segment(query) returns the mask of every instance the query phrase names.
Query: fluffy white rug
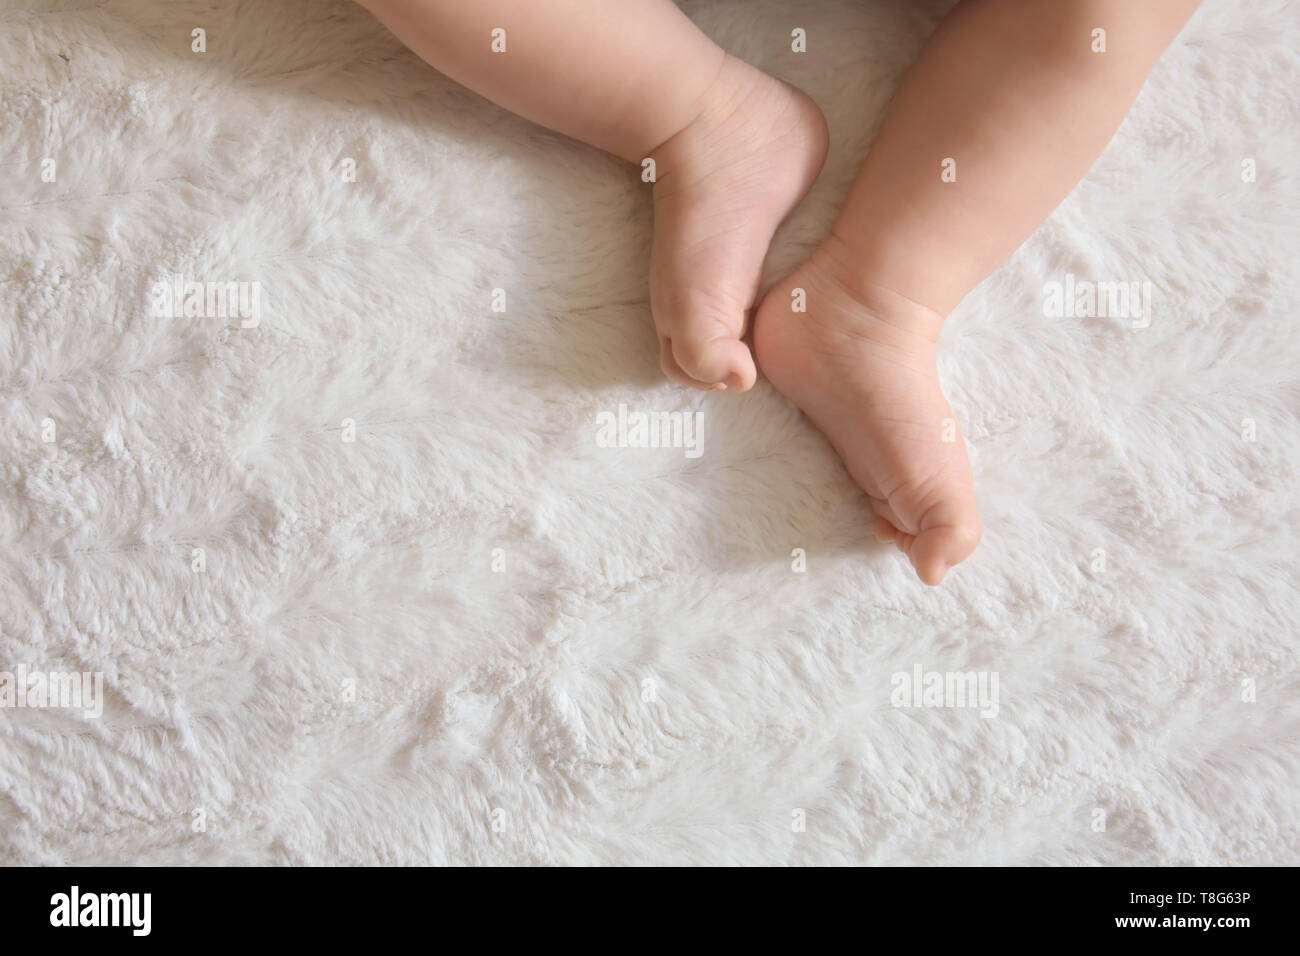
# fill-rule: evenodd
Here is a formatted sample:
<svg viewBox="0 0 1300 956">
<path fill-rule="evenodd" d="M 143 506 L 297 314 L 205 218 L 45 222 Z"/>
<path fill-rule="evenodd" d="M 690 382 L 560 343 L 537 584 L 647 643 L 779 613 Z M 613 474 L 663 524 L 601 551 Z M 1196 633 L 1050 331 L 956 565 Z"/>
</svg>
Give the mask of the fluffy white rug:
<svg viewBox="0 0 1300 956">
<path fill-rule="evenodd" d="M 636 169 L 507 114 L 428 69 L 362 11 L 341 0 L 6 2 L 0 15 L 0 363 L 5 426 L 0 435 L 0 671 L 103 672 L 103 715 L 10 704 L 0 710 L 0 860 L 30 863 L 1300 863 L 1300 671 L 1297 667 L 1300 241 L 1300 21 L 1295 3 L 1211 0 L 1164 59 L 1107 154 L 1046 225 L 952 317 L 943 339 L 942 375 L 971 442 L 987 533 L 977 556 L 933 591 L 869 536 L 866 506 L 821 436 L 764 383 L 747 397 L 688 395 L 661 382 L 646 295 L 650 204 Z M 946 5 L 892 0 L 699 0 L 686 9 L 728 49 L 808 89 L 831 120 L 834 154 L 815 191 L 777 239 L 769 273 L 789 268 L 826 229 L 899 77 Z M 1152 320 L 1047 316 L 1046 287 L 1066 280 L 1151 282 Z M 601 447 L 598 425 L 623 403 L 629 411 L 702 411 L 703 450 Z M 155 282 L 254 282 L 260 319 L 155 315 Z M 997 708 L 901 707 L 915 668 L 997 678 Z M 790 52 L 792 28 L 807 30 L 808 53 Z"/>
</svg>

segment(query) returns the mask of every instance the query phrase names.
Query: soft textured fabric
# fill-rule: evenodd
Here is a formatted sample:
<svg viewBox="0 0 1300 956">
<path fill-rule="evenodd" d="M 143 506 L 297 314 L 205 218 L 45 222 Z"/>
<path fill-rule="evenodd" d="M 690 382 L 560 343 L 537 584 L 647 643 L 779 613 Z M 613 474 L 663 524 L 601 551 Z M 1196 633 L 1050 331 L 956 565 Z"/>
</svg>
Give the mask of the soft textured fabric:
<svg viewBox="0 0 1300 956">
<path fill-rule="evenodd" d="M 637 169 L 508 114 L 427 68 L 363 11 L 340 0 L 16 2 L 0 12 L 0 397 L 0 668 L 102 673 L 104 712 L 0 708 L 0 860 L 11 863 L 1053 863 L 1296 864 L 1300 751 L 1297 263 L 1300 259 L 1300 20 L 1295 3 L 1210 1 L 1160 63 L 1109 150 L 1050 220 L 952 315 L 941 341 L 941 377 L 970 442 L 986 531 L 980 550 L 938 590 L 919 585 L 903 558 L 872 540 L 867 505 L 822 437 L 765 382 L 745 396 L 688 394 L 662 382 L 646 295 L 651 201 Z M 727 49 L 805 88 L 827 112 L 834 146 L 825 174 L 774 243 L 769 278 L 793 266 L 827 228 L 900 76 L 944 10 L 944 3 L 708 0 L 684 8 Z M 1151 282 L 1151 321 L 1051 314 L 1051 290 L 1071 281 Z M 633 412 L 702 412 L 701 454 L 597 440 L 620 405 Z M 904 706 L 915 672 L 997 677 L 996 715 L 968 707 Z M 175 283 L 241 283 L 258 316 L 187 315 Z M 807 53 L 791 52 L 793 29 L 807 30 Z"/>
</svg>

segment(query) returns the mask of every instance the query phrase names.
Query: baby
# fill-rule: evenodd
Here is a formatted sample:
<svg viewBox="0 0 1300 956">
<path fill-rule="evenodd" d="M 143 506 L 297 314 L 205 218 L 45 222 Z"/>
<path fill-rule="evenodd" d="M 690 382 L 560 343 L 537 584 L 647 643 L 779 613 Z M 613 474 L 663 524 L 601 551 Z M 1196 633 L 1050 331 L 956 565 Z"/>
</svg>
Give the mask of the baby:
<svg viewBox="0 0 1300 956">
<path fill-rule="evenodd" d="M 762 263 L 776 228 L 810 189 L 824 162 L 829 138 L 823 116 L 809 96 L 725 53 L 667 0 L 361 0 L 408 46 L 443 73 L 524 117 L 640 164 L 654 160 L 654 237 L 649 296 L 665 374 L 683 386 L 741 392 L 755 384 L 757 366 L 823 430 L 871 501 L 877 536 L 904 551 L 923 582 L 935 584 L 973 551 L 982 533 L 968 457 L 936 375 L 936 344 L 945 316 L 1028 235 L 1081 178 L 1115 132 L 1154 62 L 1193 11 L 1199 0 L 961 0 L 943 21 L 902 84 L 833 228 L 805 263 L 759 298 Z M 742 339 L 753 314 L 753 354 Z"/>
</svg>

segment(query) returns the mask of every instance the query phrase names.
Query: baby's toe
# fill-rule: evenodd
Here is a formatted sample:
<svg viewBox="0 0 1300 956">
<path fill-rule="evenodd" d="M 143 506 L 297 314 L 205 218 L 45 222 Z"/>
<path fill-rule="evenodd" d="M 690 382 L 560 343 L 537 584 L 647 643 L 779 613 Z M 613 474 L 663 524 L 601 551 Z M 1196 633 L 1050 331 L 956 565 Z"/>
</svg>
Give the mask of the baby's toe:
<svg viewBox="0 0 1300 956">
<path fill-rule="evenodd" d="M 714 383 L 697 380 L 680 367 L 674 355 L 672 339 L 664 337 L 660 341 L 660 359 L 661 367 L 667 378 L 680 386 L 708 391 L 721 390 L 726 386 L 721 383 Z"/>
<path fill-rule="evenodd" d="M 927 514 L 920 531 L 915 535 L 903 535 L 899 545 L 908 557 L 921 580 L 928 585 L 938 585 L 952 567 L 966 559 L 976 549 L 982 533 L 982 524 L 972 494 L 963 494 L 941 503 Z"/>
<path fill-rule="evenodd" d="M 752 387 L 756 379 L 756 369 L 750 349 L 742 341 L 724 332 L 700 333 L 689 330 L 675 334 L 669 339 L 670 357 L 676 368 L 698 387 L 724 386 L 732 391 L 744 391 Z"/>
</svg>

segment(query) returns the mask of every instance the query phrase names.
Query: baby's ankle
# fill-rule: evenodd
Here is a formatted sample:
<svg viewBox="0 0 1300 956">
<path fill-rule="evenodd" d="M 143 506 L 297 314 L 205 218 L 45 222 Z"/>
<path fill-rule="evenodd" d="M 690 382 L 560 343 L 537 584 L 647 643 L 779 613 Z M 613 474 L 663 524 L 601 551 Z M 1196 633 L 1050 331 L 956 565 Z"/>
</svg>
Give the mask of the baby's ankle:
<svg viewBox="0 0 1300 956">
<path fill-rule="evenodd" d="M 731 54 L 725 54 L 716 74 L 711 82 L 700 94 L 689 114 L 689 118 L 674 134 L 646 154 L 654 161 L 656 180 L 660 180 L 675 173 L 684 164 L 690 162 L 708 136 L 708 132 L 715 122 L 719 102 L 729 95 L 729 90 L 735 83 Z"/>
<path fill-rule="evenodd" d="M 868 316 L 933 343 L 937 341 L 945 315 L 922 302 L 899 291 L 888 277 L 864 263 L 864 257 L 856 251 L 851 244 L 832 230 L 813 252 L 800 270 L 814 277 L 818 284 L 845 298 L 857 306 Z"/>
<path fill-rule="evenodd" d="M 773 159 L 778 151 L 782 159 L 773 166 L 796 169 L 812 183 L 825 159 L 828 137 L 825 120 L 817 106 L 805 94 L 728 53 L 713 80 L 697 101 L 692 119 L 675 134 L 650 152 L 658 181 L 677 178 L 693 179 L 718 167 L 734 165 L 755 154 Z"/>
</svg>

